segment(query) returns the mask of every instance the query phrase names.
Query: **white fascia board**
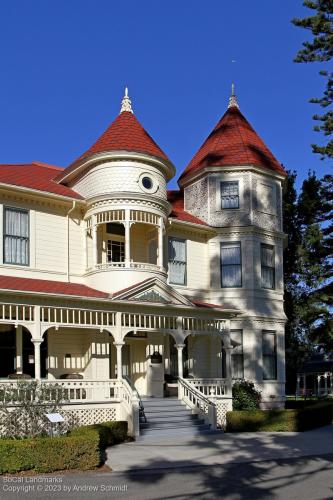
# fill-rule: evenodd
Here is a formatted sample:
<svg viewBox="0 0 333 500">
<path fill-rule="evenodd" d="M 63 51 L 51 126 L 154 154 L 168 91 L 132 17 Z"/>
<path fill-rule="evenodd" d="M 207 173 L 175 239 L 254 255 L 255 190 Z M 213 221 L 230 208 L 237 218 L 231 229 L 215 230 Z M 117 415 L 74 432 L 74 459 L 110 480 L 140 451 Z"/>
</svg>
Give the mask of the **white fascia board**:
<svg viewBox="0 0 333 500">
<path fill-rule="evenodd" d="M 150 155 L 138 152 L 133 152 L 122 150 L 114 151 L 99 153 L 86 159 L 79 163 L 75 169 L 71 171 L 66 174 L 61 178 L 61 182 L 72 177 L 76 177 L 80 170 L 82 170 L 88 167 L 97 162 L 105 161 L 110 160 L 124 159 L 141 161 L 145 163 L 151 163 L 160 169 L 164 171 L 166 175 L 168 180 L 170 180 L 174 177 L 176 170 L 174 166 L 170 161 Z"/>
<path fill-rule="evenodd" d="M 171 226 L 172 225 L 179 225 L 182 227 L 186 227 L 191 228 L 207 233 L 217 234 L 216 229 L 211 226 L 194 223 L 186 222 L 188 221 L 183 221 L 169 217 L 168 220 Z"/>
<path fill-rule="evenodd" d="M 79 204 L 85 205 L 86 204 L 85 200 L 78 198 L 71 197 L 54 193 L 49 192 L 12 184 L 0 183 L 0 189 L 8 191 L 8 189 L 22 193 L 37 196 L 42 196 L 53 199 L 62 201 L 71 202 L 75 201 Z"/>
<path fill-rule="evenodd" d="M 263 175 L 284 181 L 286 177 L 278 172 L 254 165 L 248 164 L 250 165 L 240 165 L 220 166 L 206 167 L 197 172 L 189 173 L 184 180 L 182 180 L 178 183 L 181 187 L 185 187 L 195 181 L 207 174 L 211 173 L 215 173 L 219 174 L 225 172 L 250 171 L 256 172 Z"/>
</svg>

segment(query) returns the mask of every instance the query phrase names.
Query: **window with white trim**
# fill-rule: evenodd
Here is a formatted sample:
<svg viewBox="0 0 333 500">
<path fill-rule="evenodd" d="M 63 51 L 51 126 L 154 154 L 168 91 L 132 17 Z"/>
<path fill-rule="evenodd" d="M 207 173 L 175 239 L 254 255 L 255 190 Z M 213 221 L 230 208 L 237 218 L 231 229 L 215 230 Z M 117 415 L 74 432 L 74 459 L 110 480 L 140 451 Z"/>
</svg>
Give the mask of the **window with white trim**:
<svg viewBox="0 0 333 500">
<path fill-rule="evenodd" d="M 262 331 L 262 347 L 263 369 L 263 380 L 277 380 L 277 357 L 276 334 L 274 331 Z"/>
<path fill-rule="evenodd" d="M 261 287 L 268 289 L 275 289 L 275 255 L 274 246 L 269 245 L 265 244 L 261 244 Z"/>
<path fill-rule="evenodd" d="M 23 265 L 28 266 L 29 262 L 29 214 L 28 210 L 20 209 L 9 207 L 4 207 L 3 241 L 3 256 L 4 263 L 9 264 Z"/>
<path fill-rule="evenodd" d="M 168 258 L 169 280 L 170 283 L 175 284 L 186 285 L 187 264 L 186 251 L 186 240 L 172 237 L 170 237 L 168 241 Z"/>
<path fill-rule="evenodd" d="M 222 288 L 233 287 L 242 287 L 242 275 L 241 252 L 241 242 L 231 242 L 229 243 L 221 243 L 221 284 Z"/>
<path fill-rule="evenodd" d="M 232 379 L 244 379 L 244 370 L 243 347 L 243 331 L 239 329 L 240 330 L 230 330 L 230 337 L 233 347 L 231 353 L 232 375 Z"/>
<path fill-rule="evenodd" d="M 228 181 L 226 182 L 224 181 L 220 183 L 221 199 L 221 209 L 235 209 L 239 208 L 239 181 Z"/>
</svg>

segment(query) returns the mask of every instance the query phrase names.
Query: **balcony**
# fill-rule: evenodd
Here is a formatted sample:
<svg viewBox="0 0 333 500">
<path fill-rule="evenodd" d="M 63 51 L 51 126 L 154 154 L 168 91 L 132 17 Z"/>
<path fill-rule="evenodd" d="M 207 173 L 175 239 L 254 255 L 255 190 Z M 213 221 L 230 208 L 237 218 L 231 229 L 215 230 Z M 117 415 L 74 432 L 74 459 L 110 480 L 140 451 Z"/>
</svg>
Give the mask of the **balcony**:
<svg viewBox="0 0 333 500">
<path fill-rule="evenodd" d="M 166 280 L 167 275 L 164 266 L 163 258 L 165 221 L 163 216 L 150 212 L 127 209 L 120 210 L 108 210 L 92 215 L 87 219 L 85 252 L 87 284 L 102 291 L 112 293 L 127 287 L 156 275 L 162 280 Z M 112 280 L 110 275 L 112 271 Z"/>
</svg>

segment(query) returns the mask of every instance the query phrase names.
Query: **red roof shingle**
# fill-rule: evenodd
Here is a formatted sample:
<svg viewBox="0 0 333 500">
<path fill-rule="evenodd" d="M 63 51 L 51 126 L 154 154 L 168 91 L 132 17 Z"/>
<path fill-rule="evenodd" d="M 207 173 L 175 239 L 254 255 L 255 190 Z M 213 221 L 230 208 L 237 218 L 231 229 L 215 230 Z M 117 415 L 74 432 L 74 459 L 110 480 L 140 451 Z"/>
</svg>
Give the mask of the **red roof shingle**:
<svg viewBox="0 0 333 500">
<path fill-rule="evenodd" d="M 284 168 L 273 155 L 240 111 L 236 106 L 231 106 L 226 112 L 180 176 L 179 181 L 190 173 L 197 172 L 206 167 L 217 166 L 253 165 L 263 167 L 281 174 L 286 175 Z"/>
<path fill-rule="evenodd" d="M 20 186 L 41 191 L 64 196 L 77 199 L 83 199 L 80 195 L 66 186 L 59 184 L 52 179 L 63 169 L 55 166 L 37 162 L 28 164 L 4 164 L 0 165 L 0 183 L 11 185 Z"/>
<path fill-rule="evenodd" d="M 109 298 L 108 294 L 91 288 L 82 284 L 36 279 L 17 277 L 6 276 L 0 275 L 0 290 L 11 290 L 49 294 L 71 295 L 75 296 L 95 298 Z"/>
<path fill-rule="evenodd" d="M 168 190 L 167 193 L 167 198 L 172 206 L 172 211 L 169 217 L 182 221 L 197 224 L 203 225 L 207 226 L 207 224 L 196 216 L 192 215 L 184 210 L 184 195 L 183 191 L 177 190 Z"/>
<path fill-rule="evenodd" d="M 119 114 L 118 116 L 92 146 L 57 177 L 57 180 L 61 180 L 66 175 L 75 169 L 78 163 L 85 158 L 100 153 L 114 151 L 130 151 L 142 153 L 154 156 L 169 161 L 166 155 L 142 126 L 133 113 L 126 111 Z"/>
</svg>

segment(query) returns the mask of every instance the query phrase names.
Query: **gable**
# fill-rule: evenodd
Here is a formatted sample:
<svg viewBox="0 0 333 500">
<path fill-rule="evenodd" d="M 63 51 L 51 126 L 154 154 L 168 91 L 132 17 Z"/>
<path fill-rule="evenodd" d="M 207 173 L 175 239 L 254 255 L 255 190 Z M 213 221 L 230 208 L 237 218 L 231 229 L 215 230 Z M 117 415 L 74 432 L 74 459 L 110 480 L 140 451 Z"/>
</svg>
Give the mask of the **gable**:
<svg viewBox="0 0 333 500">
<path fill-rule="evenodd" d="M 113 294 L 112 300 L 122 300 L 157 303 L 180 305 L 193 306 L 192 302 L 190 301 L 169 285 L 163 282 L 158 278 L 149 278 L 149 279 Z"/>
</svg>

